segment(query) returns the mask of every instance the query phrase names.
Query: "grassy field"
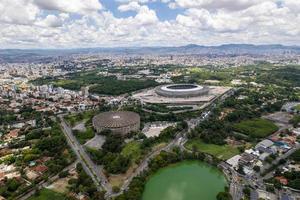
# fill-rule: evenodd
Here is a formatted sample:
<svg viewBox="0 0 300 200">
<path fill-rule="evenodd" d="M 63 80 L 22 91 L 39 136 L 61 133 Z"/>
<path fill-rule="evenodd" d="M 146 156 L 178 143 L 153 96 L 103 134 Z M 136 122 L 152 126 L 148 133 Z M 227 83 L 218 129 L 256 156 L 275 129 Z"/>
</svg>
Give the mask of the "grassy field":
<svg viewBox="0 0 300 200">
<path fill-rule="evenodd" d="M 65 120 L 72 126 L 73 126 L 80 122 L 84 120 L 86 121 L 90 119 L 96 114 L 95 111 L 91 110 L 93 111 L 86 111 L 81 113 L 73 114 L 68 115 L 64 117 Z"/>
<path fill-rule="evenodd" d="M 93 138 L 95 135 L 95 133 L 92 127 L 88 126 L 90 127 L 87 127 L 86 131 L 83 132 L 75 130 L 73 131 L 75 136 L 78 140 L 80 144 L 84 144 L 85 143 L 89 140 Z"/>
<path fill-rule="evenodd" d="M 296 111 L 300 111 L 300 104 L 299 104 L 294 107 L 294 108 Z"/>
<path fill-rule="evenodd" d="M 235 147 L 227 145 L 223 145 L 207 144 L 200 140 L 189 140 L 185 145 L 185 147 L 190 150 L 192 150 L 195 146 L 198 151 L 210 154 L 220 159 L 225 160 L 226 160 L 240 153 L 236 146 Z"/>
<path fill-rule="evenodd" d="M 140 159 L 142 155 L 140 144 L 140 143 L 136 141 L 132 141 L 132 142 L 127 143 L 124 148 L 123 148 L 121 153 L 122 155 L 130 158 L 132 162 L 136 162 L 136 161 L 140 160 Z"/>
<path fill-rule="evenodd" d="M 245 134 L 249 136 L 257 138 L 261 138 L 266 137 L 278 130 L 278 128 L 275 124 L 268 120 L 257 118 L 259 119 L 246 120 L 234 125 L 235 132 L 236 131 Z"/>
<path fill-rule="evenodd" d="M 39 194 L 38 196 L 34 196 L 28 199 L 31 200 L 55 200 L 53 199 L 58 200 L 64 200 L 66 199 L 64 195 L 53 191 L 48 189 L 42 189 Z"/>
<path fill-rule="evenodd" d="M 94 137 L 95 136 L 95 132 L 94 132 L 91 120 L 92 118 L 96 113 L 95 111 L 91 110 L 90 111 L 86 111 L 81 113 L 71 114 L 64 117 L 65 120 L 73 127 L 79 123 L 81 122 L 84 123 L 86 130 L 87 131 L 83 131 L 73 130 L 74 134 L 80 143 L 83 144 Z"/>
</svg>

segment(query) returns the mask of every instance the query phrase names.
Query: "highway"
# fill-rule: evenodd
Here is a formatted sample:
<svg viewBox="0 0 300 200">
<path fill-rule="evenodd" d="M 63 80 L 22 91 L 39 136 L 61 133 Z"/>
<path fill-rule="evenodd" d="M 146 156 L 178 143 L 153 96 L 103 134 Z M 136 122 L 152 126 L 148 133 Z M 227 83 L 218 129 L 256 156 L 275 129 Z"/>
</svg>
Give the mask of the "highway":
<svg viewBox="0 0 300 200">
<path fill-rule="evenodd" d="M 61 125 L 63 132 L 65 135 L 68 143 L 76 155 L 79 161 L 82 165 L 87 174 L 91 177 L 96 186 L 98 191 L 102 191 L 103 189 L 106 191 L 106 195 L 108 195 L 108 196 L 112 194 L 112 188 L 103 172 L 103 169 L 99 166 L 98 166 L 93 162 L 92 161 L 89 156 L 81 145 L 77 140 L 73 134 L 72 130 L 69 126 L 65 121 L 62 115 L 59 116 L 59 117 L 61 121 Z"/>
<path fill-rule="evenodd" d="M 84 169 L 93 180 L 99 191 L 103 189 L 106 190 L 106 198 L 108 198 L 116 196 L 128 189 L 129 185 L 133 178 L 137 176 L 143 171 L 147 169 L 149 161 L 152 159 L 162 151 L 170 151 L 173 147 L 178 146 L 182 149 L 185 149 L 184 144 L 187 140 L 185 133 L 177 133 L 176 137 L 166 146 L 156 150 L 152 152 L 148 155 L 146 157 L 136 169 L 133 174 L 129 176 L 121 187 L 119 193 L 113 193 L 112 188 L 105 175 L 101 166 L 97 166 L 90 158 L 81 145 L 77 140 L 73 134 L 72 130 L 68 124 L 64 121 L 63 115 L 60 115 L 59 117 L 61 121 L 61 125 L 63 132 L 65 135 L 69 144 L 75 153 L 77 157 L 82 164 Z M 188 131 L 193 129 L 201 122 L 208 118 L 211 114 L 210 110 L 214 108 L 216 104 L 214 102 L 208 106 L 202 116 L 188 120 L 187 119 L 188 127 Z M 220 101 L 222 101 L 229 96 L 228 94 L 223 96 Z"/>
<path fill-rule="evenodd" d="M 183 145 L 187 140 L 184 133 L 178 133 L 175 138 L 166 146 L 156 150 L 147 155 L 145 158 L 134 172 L 134 173 L 129 176 L 121 187 L 119 193 L 113 193 L 112 188 L 107 179 L 107 178 L 103 172 L 103 168 L 93 163 L 89 156 L 85 151 L 81 144 L 77 140 L 73 134 L 72 130 L 68 124 L 64 121 L 63 115 L 59 116 L 61 122 L 62 130 L 66 137 L 69 144 L 75 153 L 77 157 L 82 164 L 85 170 L 93 180 L 96 185 L 98 190 L 106 189 L 106 197 L 112 197 L 116 196 L 120 194 L 124 191 L 128 189 L 129 185 L 133 178 L 139 175 L 143 171 L 147 169 L 149 161 L 152 159 L 162 151 L 170 151 L 173 147 L 178 146 L 182 148 L 180 149 L 185 149 Z M 211 112 L 207 112 L 204 116 L 187 121 L 189 128 L 188 130 L 194 129 L 197 124 L 209 117 L 210 113 Z"/>
</svg>

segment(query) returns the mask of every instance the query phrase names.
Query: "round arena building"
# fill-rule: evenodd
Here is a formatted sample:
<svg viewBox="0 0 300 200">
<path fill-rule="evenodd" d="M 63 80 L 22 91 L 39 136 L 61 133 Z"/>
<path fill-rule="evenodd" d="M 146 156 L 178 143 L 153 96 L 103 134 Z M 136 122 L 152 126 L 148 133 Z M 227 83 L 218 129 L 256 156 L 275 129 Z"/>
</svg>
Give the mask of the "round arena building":
<svg viewBox="0 0 300 200">
<path fill-rule="evenodd" d="M 117 111 L 115 112 L 107 112 L 101 113 L 93 117 L 92 121 L 95 129 L 98 133 L 104 130 L 110 130 L 114 133 L 118 133 L 124 135 L 125 135 L 132 131 L 138 131 L 140 127 L 140 117 L 137 113 L 124 111 Z"/>
<path fill-rule="evenodd" d="M 172 85 L 167 85 L 159 86 L 155 88 L 155 91 L 158 95 L 171 98 L 182 98 L 195 97 L 204 95 L 208 94 L 209 90 L 209 88 L 195 84 L 170 84 Z"/>
</svg>

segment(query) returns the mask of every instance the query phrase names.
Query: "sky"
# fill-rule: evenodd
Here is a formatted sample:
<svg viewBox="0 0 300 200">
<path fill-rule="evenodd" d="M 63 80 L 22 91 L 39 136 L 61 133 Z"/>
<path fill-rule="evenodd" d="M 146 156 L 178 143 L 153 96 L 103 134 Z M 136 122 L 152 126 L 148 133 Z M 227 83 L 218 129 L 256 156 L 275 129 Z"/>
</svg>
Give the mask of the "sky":
<svg viewBox="0 0 300 200">
<path fill-rule="evenodd" d="M 300 45 L 300 0 L 0 0 L 0 48 L 77 48 L 100 47 L 128 47 L 151 46 L 178 46 L 190 44 L 209 45 L 217 45 L 233 43 L 264 44 Z"/>
</svg>

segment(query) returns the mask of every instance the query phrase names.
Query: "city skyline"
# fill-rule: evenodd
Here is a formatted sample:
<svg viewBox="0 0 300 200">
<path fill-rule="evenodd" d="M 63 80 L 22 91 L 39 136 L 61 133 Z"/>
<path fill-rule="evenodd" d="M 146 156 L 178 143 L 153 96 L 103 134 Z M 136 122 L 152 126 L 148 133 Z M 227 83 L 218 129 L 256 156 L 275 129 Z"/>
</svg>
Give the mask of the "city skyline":
<svg viewBox="0 0 300 200">
<path fill-rule="evenodd" d="M 84 1 L 74 0 L 65 1 L 51 0 L 2 0 L 0 4 L 0 28 L 0 43 L 2 49 L 11 48 L 81 48 L 104 47 L 130 47 L 153 46 L 180 46 L 190 44 L 196 44 L 210 46 L 232 43 L 261 44 L 278 44 L 299 46 L 300 32 L 298 25 L 300 21 L 300 2 L 295 0 L 240 0 L 236 1 L 228 0 L 140 0 L 88 0 Z"/>
</svg>

